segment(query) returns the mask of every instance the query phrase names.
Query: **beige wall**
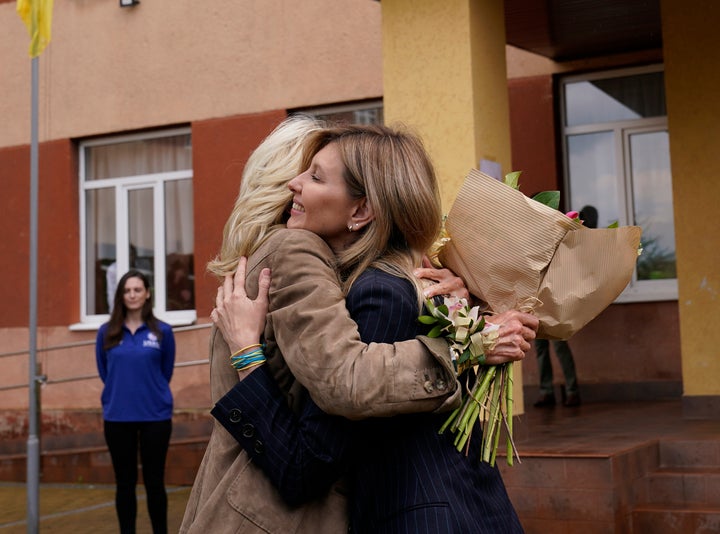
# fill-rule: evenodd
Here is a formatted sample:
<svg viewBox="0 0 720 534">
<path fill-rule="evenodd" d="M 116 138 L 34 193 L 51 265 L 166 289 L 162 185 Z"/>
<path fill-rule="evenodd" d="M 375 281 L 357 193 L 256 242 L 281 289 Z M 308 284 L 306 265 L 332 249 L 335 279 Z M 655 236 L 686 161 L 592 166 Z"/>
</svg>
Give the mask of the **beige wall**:
<svg viewBox="0 0 720 534">
<path fill-rule="evenodd" d="M 228 160 L 241 161 L 271 127 L 264 123 L 283 115 L 286 109 L 382 97 L 380 3 L 368 0 L 214 0 L 208 3 L 185 0 L 148 0 L 133 8 L 119 8 L 117 0 L 60 0 L 55 2 L 51 42 L 39 59 L 40 198 L 53 193 L 56 205 L 45 204 L 44 214 L 58 212 L 59 208 L 77 214 L 77 163 L 65 152 L 54 158 L 48 157 L 48 141 L 55 141 L 64 150 L 74 150 L 68 139 L 181 123 L 194 125 L 194 145 L 204 147 L 196 162 L 196 203 L 205 208 L 207 197 L 226 189 L 237 191 L 237 177 L 228 171 Z M 4 226 L 8 235 L 17 236 L 19 252 L 14 251 L 11 298 L 18 301 L 8 312 L 19 319 L 4 321 L 13 327 L 0 329 L 3 341 L 0 359 L 4 371 L 0 384 L 0 408 L 26 408 L 28 403 L 27 384 L 27 353 L 5 355 L 28 350 L 28 331 L 26 327 L 27 309 L 27 187 L 28 161 L 24 151 L 30 142 L 30 104 L 31 62 L 28 56 L 29 35 L 15 11 L 15 1 L 0 1 L 0 153 L 15 166 L 0 165 L 0 183 L 9 187 L 2 213 L 19 213 Z M 55 238 L 48 249 L 49 234 L 77 236 L 77 222 L 68 217 L 40 226 L 41 252 L 52 251 L 53 262 L 70 271 L 62 288 L 43 273 L 40 282 L 41 307 L 60 295 L 71 321 L 44 319 L 38 331 L 38 348 L 80 343 L 67 349 L 38 353 L 38 360 L 49 381 L 41 390 L 43 408 L 99 409 L 100 380 L 80 377 L 95 374 L 93 332 L 69 332 L 67 325 L 78 320 L 78 250 Z M 207 364 L 177 368 L 172 383 L 177 408 L 208 409 Z M 207 329 L 177 334 L 178 363 L 207 358 Z M 196 239 L 209 241 L 207 235 L 220 236 L 228 206 L 215 206 L 213 213 L 196 214 Z M 207 316 L 209 296 L 198 295 L 200 321 Z M 198 265 L 203 265 L 210 257 L 198 256 Z M 56 195 L 56 189 L 68 192 L 67 198 Z M 230 119 L 235 128 L 221 127 Z M 69 305 L 62 289 L 71 294 Z"/>
<path fill-rule="evenodd" d="M 717 216 L 720 199 L 720 118 L 720 46 L 718 42 L 718 22 L 720 18 L 720 2 L 704 2 L 702 9 L 688 9 L 687 3 L 679 0 L 662 0 L 662 10 L 668 116 L 673 186 L 681 333 L 684 396 L 720 395 L 720 359 L 718 355 L 720 335 L 716 320 L 720 317 L 720 269 L 718 265 L 718 237 L 720 233 L 720 220 Z"/>
<path fill-rule="evenodd" d="M 189 0 L 151 0 L 132 8 L 120 8 L 117 1 L 77 0 L 55 2 L 51 43 L 39 58 L 40 140 L 77 137 L 227 116 L 382 96 L 380 9 L 379 2 L 350 0 L 215 0 L 204 2 Z M 27 144 L 30 139 L 30 65 L 27 30 L 15 12 L 15 2 L 0 3 L 0 118 L 0 147 Z"/>
</svg>

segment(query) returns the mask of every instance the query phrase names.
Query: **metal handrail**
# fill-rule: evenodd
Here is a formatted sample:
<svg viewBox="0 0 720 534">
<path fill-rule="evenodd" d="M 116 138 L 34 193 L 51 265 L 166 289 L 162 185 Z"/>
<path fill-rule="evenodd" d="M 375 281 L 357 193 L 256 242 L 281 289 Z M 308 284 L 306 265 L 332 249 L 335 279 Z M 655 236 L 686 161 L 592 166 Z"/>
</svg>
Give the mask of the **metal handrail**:
<svg viewBox="0 0 720 534">
<path fill-rule="evenodd" d="M 45 375 L 39 376 L 37 380 L 38 384 L 45 385 L 49 385 L 79 381 L 100 378 L 96 374 L 58 379 L 50 379 Z M 61 350 L 71 348 L 94 345 L 96 340 L 85 340 L 87 341 L 76 342 L 40 348 L 36 352 L 49 352 L 55 350 Z M 175 363 L 175 368 L 190 367 L 200 365 L 205 365 L 209 363 L 209 359 L 201 359 Z M 192 325 L 174 328 L 173 332 L 179 332 L 210 328 L 212 324 L 206 323 L 204 324 Z M 0 386 L 0 391 L 29 388 L 29 384 L 27 383 L 2 386 Z M 0 353 L 0 357 L 5 357 L 29 354 L 29 349 L 27 350 Z"/>
<path fill-rule="evenodd" d="M 38 348 L 35 350 L 38 352 L 46 352 L 90 345 L 95 345 L 96 339 L 68 343 L 60 345 Z M 204 324 L 191 325 L 173 328 L 173 332 L 181 332 L 209 328 L 213 325 L 210 323 L 202 323 Z M 29 354 L 29 349 L 23 349 L 25 350 L 6 352 L 0 352 L 0 358 Z"/>
</svg>

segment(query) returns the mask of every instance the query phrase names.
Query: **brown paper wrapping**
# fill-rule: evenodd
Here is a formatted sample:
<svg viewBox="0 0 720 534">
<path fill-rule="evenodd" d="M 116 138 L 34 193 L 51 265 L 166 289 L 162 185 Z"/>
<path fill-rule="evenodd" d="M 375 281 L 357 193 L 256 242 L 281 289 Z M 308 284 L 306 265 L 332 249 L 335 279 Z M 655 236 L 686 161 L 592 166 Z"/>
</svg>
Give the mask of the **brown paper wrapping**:
<svg viewBox="0 0 720 534">
<path fill-rule="evenodd" d="M 487 303 L 490 310 L 499 313 L 512 309 L 532 309 L 541 321 L 537 337 L 549 339 L 568 339 L 612 303 L 629 283 L 636 263 L 641 229 L 635 226 L 606 229 L 591 229 L 555 210 L 527 197 L 522 193 L 476 170 L 472 170 L 467 177 L 447 217 L 445 228 L 450 239 L 440 250 L 439 257 L 442 264 L 464 279 L 470 292 Z"/>
</svg>

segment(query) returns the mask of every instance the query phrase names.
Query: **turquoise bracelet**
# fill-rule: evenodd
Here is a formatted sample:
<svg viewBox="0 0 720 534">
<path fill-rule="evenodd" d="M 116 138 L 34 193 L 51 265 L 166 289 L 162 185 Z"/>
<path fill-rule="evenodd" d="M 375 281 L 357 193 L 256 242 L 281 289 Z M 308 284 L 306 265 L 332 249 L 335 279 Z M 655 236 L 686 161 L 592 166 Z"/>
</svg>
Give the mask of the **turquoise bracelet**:
<svg viewBox="0 0 720 534">
<path fill-rule="evenodd" d="M 239 371 L 265 363 L 266 359 L 262 348 L 258 348 L 245 354 L 233 356 L 230 358 L 232 367 L 236 370 Z"/>
</svg>

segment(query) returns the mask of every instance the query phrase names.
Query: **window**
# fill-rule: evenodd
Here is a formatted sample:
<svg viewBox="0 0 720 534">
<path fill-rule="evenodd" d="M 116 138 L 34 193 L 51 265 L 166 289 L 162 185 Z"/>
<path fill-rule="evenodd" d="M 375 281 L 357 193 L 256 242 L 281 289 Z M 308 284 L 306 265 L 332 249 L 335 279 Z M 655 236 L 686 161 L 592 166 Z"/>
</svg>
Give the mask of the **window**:
<svg viewBox="0 0 720 534">
<path fill-rule="evenodd" d="M 190 129 L 177 129 L 158 133 L 107 138 L 83 142 L 80 146 L 81 286 L 81 319 L 84 324 L 96 324 L 107 320 L 112 304 L 117 280 L 131 267 L 147 274 L 151 281 L 155 314 L 171 324 L 189 323 L 196 319 L 194 288 L 192 158 Z"/>
<path fill-rule="evenodd" d="M 312 116 L 325 121 L 338 123 L 351 124 L 383 124 L 383 105 L 381 100 L 375 100 L 357 103 L 353 103 L 300 110 L 297 112 L 303 114 Z"/>
<path fill-rule="evenodd" d="M 565 208 L 578 211 L 587 206 L 596 207 L 598 214 L 598 227 L 604 227 L 616 221 L 621 225 L 636 225 L 641 227 L 643 252 L 639 258 L 633 279 L 617 301 L 621 302 L 677 299 L 677 288 L 670 160 L 663 72 L 661 65 L 644 68 L 568 77 L 561 80 L 563 145 L 566 183 L 568 194 Z"/>
</svg>

